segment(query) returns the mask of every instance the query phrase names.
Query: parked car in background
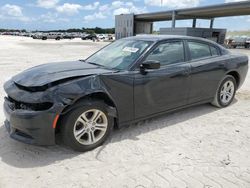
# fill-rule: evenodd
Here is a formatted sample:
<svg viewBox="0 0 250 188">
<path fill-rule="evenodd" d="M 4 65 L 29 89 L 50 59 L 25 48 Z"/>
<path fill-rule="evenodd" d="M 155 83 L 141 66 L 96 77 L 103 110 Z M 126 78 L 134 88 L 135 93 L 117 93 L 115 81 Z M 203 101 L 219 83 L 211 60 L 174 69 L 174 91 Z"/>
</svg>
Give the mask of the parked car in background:
<svg viewBox="0 0 250 188">
<path fill-rule="evenodd" d="M 113 40 L 114 38 L 112 34 L 108 34 L 108 40 Z"/>
<path fill-rule="evenodd" d="M 7 95 L 4 102 L 4 111 L 6 118 L 5 125 L 11 137 L 15 139 L 29 144 L 46 145 L 55 144 L 55 137 L 58 133 L 65 144 L 78 151 L 85 151 L 93 149 L 101 145 L 108 137 L 115 126 L 121 126 L 132 123 L 151 117 L 197 104 L 209 103 L 221 108 L 229 106 L 233 101 L 236 90 L 240 88 L 246 77 L 248 69 L 248 57 L 240 54 L 233 54 L 223 47 L 214 42 L 205 39 L 183 36 L 145 35 L 120 39 L 108 45 L 85 60 L 46 64 L 31 68 L 13 77 L 3 85 Z"/>
<path fill-rule="evenodd" d="M 33 35 L 31 33 L 27 32 L 22 32 L 18 35 L 20 36 L 27 37 L 31 37 Z"/>
<path fill-rule="evenodd" d="M 250 37 L 234 37 L 230 44 L 231 47 L 234 48 L 240 47 L 249 48 L 250 46 Z"/>
<path fill-rule="evenodd" d="M 41 39 L 43 34 L 44 33 L 34 33 L 30 36 L 34 39 Z"/>
<path fill-rule="evenodd" d="M 43 40 L 52 39 L 59 40 L 63 39 L 63 35 L 60 33 L 47 33 L 49 34 L 45 34 L 42 39 Z"/>
<path fill-rule="evenodd" d="M 72 36 L 75 38 L 81 38 L 87 34 L 85 33 L 72 33 Z"/>
<path fill-rule="evenodd" d="M 63 33 L 62 36 L 63 39 L 74 39 L 75 37 L 76 36 L 72 33 Z"/>
<path fill-rule="evenodd" d="M 99 40 L 103 40 L 107 39 L 106 35 L 102 34 L 98 34 L 97 37 Z"/>
<path fill-rule="evenodd" d="M 33 39 L 40 39 L 45 40 L 50 39 L 59 40 L 63 39 L 63 34 L 61 33 L 39 33 L 35 35 L 34 34 Z"/>
<path fill-rule="evenodd" d="M 245 46 L 246 48 L 250 48 L 250 38 L 249 36 L 246 40 L 246 45 Z"/>
<path fill-rule="evenodd" d="M 98 38 L 96 34 L 89 34 L 82 36 L 82 38 L 80 39 L 85 40 L 97 40 Z"/>
</svg>

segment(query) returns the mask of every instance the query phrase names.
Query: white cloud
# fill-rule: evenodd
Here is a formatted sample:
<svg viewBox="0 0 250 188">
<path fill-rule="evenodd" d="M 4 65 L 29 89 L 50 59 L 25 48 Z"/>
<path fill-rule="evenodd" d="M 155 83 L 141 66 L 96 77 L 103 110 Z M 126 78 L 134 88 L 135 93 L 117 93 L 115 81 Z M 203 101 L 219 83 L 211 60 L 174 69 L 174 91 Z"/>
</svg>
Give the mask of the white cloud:
<svg viewBox="0 0 250 188">
<path fill-rule="evenodd" d="M 38 18 L 38 19 L 42 21 L 42 22 L 49 23 L 54 23 L 59 21 L 62 22 L 67 22 L 70 20 L 67 18 L 63 18 L 56 13 L 55 13 L 47 12 L 49 13 L 43 14 Z"/>
<path fill-rule="evenodd" d="M 56 7 L 56 10 L 61 13 L 65 13 L 71 15 L 77 13 L 78 13 L 79 10 L 82 9 L 82 6 L 78 4 L 76 4 L 64 3 L 63 5 Z"/>
<path fill-rule="evenodd" d="M 83 6 L 79 4 L 67 3 L 63 3 L 65 4 L 56 7 L 54 8 L 58 11 L 56 12 L 62 13 L 69 14 L 67 15 L 72 15 L 79 12 L 81 10 L 94 10 L 98 8 L 100 4 L 99 2 L 94 2 L 94 3 Z"/>
<path fill-rule="evenodd" d="M 31 20 L 27 17 L 23 15 L 22 8 L 20 6 L 8 4 L 6 4 L 0 8 L 0 19 L 9 20 L 17 20 L 25 22 L 29 21 Z"/>
<path fill-rule="evenodd" d="M 95 2 L 92 4 L 86 5 L 81 8 L 84 10 L 93 10 L 97 9 L 100 4 L 100 2 Z"/>
<path fill-rule="evenodd" d="M 146 12 L 146 8 L 145 7 L 143 8 L 138 8 L 134 6 L 126 8 L 119 8 L 113 11 L 113 15 L 128 14 L 132 13 L 137 14 Z"/>
<path fill-rule="evenodd" d="M 126 14 L 133 13 L 137 14 L 138 13 L 147 12 L 146 7 L 136 7 L 132 1 L 125 1 L 117 0 L 115 1 L 114 1 L 110 4 L 99 5 L 99 7 L 98 12 L 94 13 L 95 14 L 88 15 L 84 17 L 84 22 L 87 22 L 92 21 L 98 19 L 104 19 L 108 17 L 114 18 L 113 15 Z M 136 0 L 132 0 L 134 1 Z"/>
<path fill-rule="evenodd" d="M 147 11 L 146 7 L 138 7 L 133 4 L 133 2 L 124 2 L 126 3 L 122 3 L 119 8 L 113 10 L 113 15 L 126 14 L 134 13 L 136 14 L 140 13 L 147 12 Z"/>
<path fill-rule="evenodd" d="M 55 14 L 53 14 L 49 12 L 50 13 L 44 14 L 42 14 L 39 19 L 44 22 L 47 23 L 52 23 L 56 22 L 56 19 L 57 15 Z"/>
<path fill-rule="evenodd" d="M 119 8 L 115 10 L 114 9 L 113 15 L 127 14 L 131 13 L 130 12 L 128 8 Z"/>
<path fill-rule="evenodd" d="M 177 0 L 179 1 L 173 0 L 144 0 L 145 4 L 151 6 L 162 6 L 172 8 L 178 8 L 193 7 L 198 6 L 200 2 L 200 0 Z"/>
<path fill-rule="evenodd" d="M 128 6 L 134 6 L 133 2 L 126 2 L 125 5 Z"/>
<path fill-rule="evenodd" d="M 66 14 L 71 15 L 78 13 L 81 10 L 94 10 L 98 8 L 100 4 L 100 2 L 95 2 L 91 4 L 83 5 L 71 3 L 65 3 L 60 5 L 58 4 L 60 0 L 37 0 L 37 6 L 48 9 L 55 9 L 57 12 Z"/>
<path fill-rule="evenodd" d="M 37 0 L 36 6 L 43 8 L 49 9 L 54 8 L 59 12 L 69 13 L 69 14 L 73 13 L 77 13 L 79 9 L 86 10 L 93 10 L 97 9 L 100 4 L 100 2 L 95 2 L 91 4 L 83 5 L 71 3 L 67 3 L 67 2 L 61 5 L 58 5 L 58 4 L 60 0 Z"/>
<path fill-rule="evenodd" d="M 108 4 L 104 4 L 106 5 L 103 5 L 99 7 L 99 11 L 105 11 L 103 12 L 108 11 L 110 10 L 110 5 Z"/>
<path fill-rule="evenodd" d="M 124 3 L 125 2 L 119 1 L 113 1 L 112 4 L 111 4 L 113 8 L 117 8 L 121 7 Z"/>
<path fill-rule="evenodd" d="M 19 16 L 23 16 L 22 9 L 22 8 L 16 5 L 13 5 L 8 4 L 4 5 L 1 9 L 2 14 L 4 14 L 10 16 L 18 17 Z"/>
<path fill-rule="evenodd" d="M 37 0 L 37 6 L 48 9 L 53 8 L 58 4 L 60 0 Z"/>
<path fill-rule="evenodd" d="M 225 3 L 235 2 L 246 1 L 248 0 L 225 0 Z"/>
<path fill-rule="evenodd" d="M 85 16 L 84 18 L 84 22 L 87 22 L 92 21 L 98 19 L 105 19 L 106 17 L 103 13 L 99 12 L 97 13 L 93 13 L 95 14 Z"/>
</svg>

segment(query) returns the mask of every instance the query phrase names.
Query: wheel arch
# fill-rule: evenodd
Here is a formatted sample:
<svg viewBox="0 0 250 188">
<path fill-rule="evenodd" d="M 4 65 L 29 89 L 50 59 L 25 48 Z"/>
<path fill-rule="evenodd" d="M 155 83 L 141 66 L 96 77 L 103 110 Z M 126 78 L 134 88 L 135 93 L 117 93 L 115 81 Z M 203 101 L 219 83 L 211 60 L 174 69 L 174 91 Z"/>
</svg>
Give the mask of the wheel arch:
<svg viewBox="0 0 250 188">
<path fill-rule="evenodd" d="M 56 128 L 55 134 L 56 133 L 60 132 L 60 124 L 62 120 L 64 115 L 68 113 L 72 110 L 79 107 L 79 106 L 76 105 L 81 101 L 86 100 L 101 100 L 110 107 L 109 112 L 112 117 L 114 117 L 114 127 L 117 128 L 118 128 L 118 113 L 116 105 L 113 99 L 106 93 L 102 91 L 98 91 L 98 92 L 89 93 L 77 98 L 72 104 L 65 107 L 60 114 Z"/>
<path fill-rule="evenodd" d="M 226 76 L 227 75 L 230 75 L 234 77 L 236 81 L 237 87 L 238 88 L 240 84 L 240 74 L 235 70 L 234 70 L 227 72 Z"/>
</svg>

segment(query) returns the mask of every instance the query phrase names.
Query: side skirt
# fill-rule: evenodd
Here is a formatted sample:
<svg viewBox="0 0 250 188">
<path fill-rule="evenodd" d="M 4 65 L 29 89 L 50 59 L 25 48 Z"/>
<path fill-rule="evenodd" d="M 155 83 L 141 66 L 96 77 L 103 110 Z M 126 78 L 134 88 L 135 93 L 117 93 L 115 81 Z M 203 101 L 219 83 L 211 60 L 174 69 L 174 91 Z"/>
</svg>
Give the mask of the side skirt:
<svg viewBox="0 0 250 188">
<path fill-rule="evenodd" d="M 187 108 L 198 105 L 203 104 L 210 103 L 213 99 L 214 98 L 209 98 L 211 99 L 204 100 L 194 103 L 183 106 L 176 108 L 165 111 L 160 112 L 156 113 L 140 118 L 138 118 L 134 120 L 130 121 L 122 122 L 118 124 L 118 128 L 122 128 L 120 127 L 130 124 L 134 124 L 141 121 L 155 117 L 169 113 L 173 112 Z"/>
</svg>

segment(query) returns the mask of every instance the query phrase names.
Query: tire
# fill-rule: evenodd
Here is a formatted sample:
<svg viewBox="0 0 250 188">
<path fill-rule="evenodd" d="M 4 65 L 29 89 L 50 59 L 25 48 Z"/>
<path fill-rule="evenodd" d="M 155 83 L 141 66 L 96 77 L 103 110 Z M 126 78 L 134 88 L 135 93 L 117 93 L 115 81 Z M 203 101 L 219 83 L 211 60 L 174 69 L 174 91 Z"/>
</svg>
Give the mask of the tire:
<svg viewBox="0 0 250 188">
<path fill-rule="evenodd" d="M 236 81 L 234 77 L 230 75 L 227 75 L 220 83 L 215 95 L 214 99 L 212 103 L 212 105 L 216 106 L 217 107 L 221 108 L 229 106 L 232 102 L 235 96 L 236 90 L 237 90 L 237 86 Z"/>
<path fill-rule="evenodd" d="M 42 40 L 47 40 L 47 37 L 42 37 Z"/>
<path fill-rule="evenodd" d="M 97 100 L 84 100 L 79 103 L 78 102 L 74 109 L 73 105 L 73 109 L 63 117 L 61 123 L 61 134 L 63 143 L 68 146 L 74 150 L 82 152 L 88 151 L 93 149 L 103 144 L 113 130 L 114 121 L 113 117 L 108 116 L 108 105 L 101 101 Z M 99 118 L 90 122 L 91 118 L 93 118 L 94 113 L 99 113 Z"/>
</svg>

